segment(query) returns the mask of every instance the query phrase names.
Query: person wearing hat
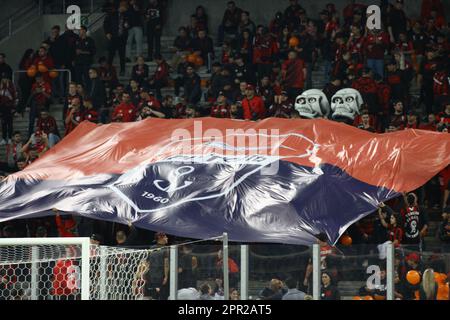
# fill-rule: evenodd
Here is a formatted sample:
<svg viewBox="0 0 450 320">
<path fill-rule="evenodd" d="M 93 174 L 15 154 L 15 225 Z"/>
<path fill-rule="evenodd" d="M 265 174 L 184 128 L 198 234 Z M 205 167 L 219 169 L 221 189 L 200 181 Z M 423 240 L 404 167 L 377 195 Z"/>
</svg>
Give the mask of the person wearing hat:
<svg viewBox="0 0 450 320">
<path fill-rule="evenodd" d="M 268 108 L 268 114 L 270 117 L 283 118 L 290 118 L 291 113 L 294 108 L 293 107 L 292 101 L 289 99 L 287 91 L 282 90 L 281 94 L 278 99 L 276 99 L 274 103 Z"/>
<path fill-rule="evenodd" d="M 169 286 L 169 261 L 168 238 L 166 234 L 162 232 L 157 232 L 155 235 L 155 244 L 150 248 L 151 252 L 148 256 L 149 267 L 148 271 L 144 274 L 145 284 L 144 295 L 154 300 L 166 300 L 169 295 L 168 284 Z"/>
<path fill-rule="evenodd" d="M 242 104 L 244 115 L 244 119 L 247 120 L 257 121 L 265 118 L 266 112 L 263 99 L 259 96 L 255 95 L 255 87 L 249 83 L 246 88 L 246 97 L 242 100 Z"/>
<path fill-rule="evenodd" d="M 223 91 L 220 91 L 217 98 L 216 102 L 211 108 L 210 115 L 211 117 L 220 118 L 230 118 L 231 116 L 230 111 L 230 107 L 227 102 L 227 100 Z"/>
</svg>

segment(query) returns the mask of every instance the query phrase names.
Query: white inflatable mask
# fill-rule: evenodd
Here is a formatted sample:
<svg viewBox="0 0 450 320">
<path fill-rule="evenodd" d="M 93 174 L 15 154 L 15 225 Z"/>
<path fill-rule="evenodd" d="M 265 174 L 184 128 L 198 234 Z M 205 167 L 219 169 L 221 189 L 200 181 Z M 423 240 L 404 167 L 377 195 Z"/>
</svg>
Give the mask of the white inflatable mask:
<svg viewBox="0 0 450 320">
<path fill-rule="evenodd" d="M 301 117 L 311 119 L 324 117 L 328 117 L 330 110 L 330 106 L 327 98 L 325 94 L 320 90 L 316 89 L 312 89 L 304 92 L 296 98 L 295 104 L 295 108 L 299 113 Z"/>
<path fill-rule="evenodd" d="M 361 94 L 357 90 L 350 88 L 339 90 L 332 98 L 331 104 L 332 116 L 333 119 L 340 119 L 344 118 L 354 120 L 356 116 L 360 114 L 360 109 L 363 103 L 363 100 Z"/>
</svg>

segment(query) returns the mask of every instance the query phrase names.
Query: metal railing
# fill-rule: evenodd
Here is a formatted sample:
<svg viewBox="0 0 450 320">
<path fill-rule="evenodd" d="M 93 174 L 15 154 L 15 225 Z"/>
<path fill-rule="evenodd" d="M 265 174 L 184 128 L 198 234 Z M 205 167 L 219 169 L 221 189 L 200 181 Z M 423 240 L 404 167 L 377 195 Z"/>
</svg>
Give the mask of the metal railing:
<svg viewBox="0 0 450 320">
<path fill-rule="evenodd" d="M 53 69 L 50 71 L 55 71 L 59 73 L 62 73 L 67 72 L 68 74 L 68 85 L 71 81 L 72 83 L 72 74 L 70 70 L 68 69 Z M 16 74 L 27 73 L 27 70 L 15 70 L 13 74 L 13 78 L 12 80 L 14 84 L 17 84 L 16 80 L 17 78 Z M 58 73 L 58 77 L 60 76 Z"/>
<path fill-rule="evenodd" d="M 13 13 L 0 24 L 0 43 L 4 41 L 22 29 L 35 21 L 39 18 L 40 12 L 40 8 L 39 4 L 35 1 L 30 1 L 22 7 L 13 12 Z"/>
</svg>

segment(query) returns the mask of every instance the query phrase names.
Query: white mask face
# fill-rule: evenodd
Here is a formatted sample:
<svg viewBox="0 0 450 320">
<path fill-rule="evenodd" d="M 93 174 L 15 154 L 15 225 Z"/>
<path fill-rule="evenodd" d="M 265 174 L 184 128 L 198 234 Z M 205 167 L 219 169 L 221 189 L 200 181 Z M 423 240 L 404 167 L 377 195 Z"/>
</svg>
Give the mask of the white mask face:
<svg viewBox="0 0 450 320">
<path fill-rule="evenodd" d="M 312 89 L 304 92 L 296 98 L 295 104 L 295 108 L 299 113 L 301 117 L 310 119 L 326 117 L 330 114 L 330 108 L 328 100 L 325 94 L 320 90 L 316 89 Z"/>
<path fill-rule="evenodd" d="M 332 116 L 333 119 L 345 118 L 349 119 L 354 120 L 356 116 L 360 114 L 360 109 L 363 103 L 363 100 L 361 95 L 357 90 L 350 88 L 339 90 L 332 98 L 331 104 Z"/>
</svg>

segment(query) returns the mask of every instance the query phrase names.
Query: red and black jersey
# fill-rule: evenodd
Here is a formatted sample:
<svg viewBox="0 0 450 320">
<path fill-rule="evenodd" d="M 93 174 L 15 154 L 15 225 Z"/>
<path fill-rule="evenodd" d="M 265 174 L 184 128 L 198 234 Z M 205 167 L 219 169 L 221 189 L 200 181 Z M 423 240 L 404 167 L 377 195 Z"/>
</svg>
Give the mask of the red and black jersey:
<svg viewBox="0 0 450 320">
<path fill-rule="evenodd" d="M 290 118 L 291 112 L 293 109 L 293 105 L 291 102 L 287 101 L 283 103 L 277 103 L 270 106 L 268 110 L 268 114 L 270 117 L 283 118 Z"/>
<path fill-rule="evenodd" d="M 258 36 L 255 41 L 254 49 L 253 54 L 253 64 L 272 64 L 272 59 L 278 52 L 278 47 L 276 42 L 272 36 Z"/>
<path fill-rule="evenodd" d="M 389 241 L 394 242 L 396 239 L 398 242 L 399 243 L 395 246 L 400 246 L 401 243 L 403 238 L 403 229 L 397 226 L 395 227 L 391 226 L 389 229 L 388 233 L 388 237 Z"/>
<path fill-rule="evenodd" d="M 37 122 L 37 128 L 41 131 L 47 134 L 47 135 L 51 133 L 56 134 L 57 130 L 57 124 L 56 119 L 51 116 L 46 117 L 48 118 L 39 118 Z"/>
<path fill-rule="evenodd" d="M 403 114 L 398 115 L 394 114 L 390 117 L 389 125 L 395 126 L 397 128 L 401 129 L 401 130 L 405 128 L 406 118 L 407 117 Z"/>
<path fill-rule="evenodd" d="M 210 117 L 221 118 L 231 118 L 230 107 L 226 104 L 223 105 L 216 105 L 212 106 L 210 115 L 212 116 Z"/>
<path fill-rule="evenodd" d="M 438 96 L 449 95 L 449 91 L 450 79 L 447 72 L 443 71 L 439 71 L 434 74 L 433 79 L 433 91 L 436 96 Z"/>
<path fill-rule="evenodd" d="M 389 111 L 389 106 L 391 98 L 391 90 L 390 86 L 384 83 L 377 83 L 377 91 L 378 101 L 383 110 L 383 111 L 386 115 Z"/>
<path fill-rule="evenodd" d="M 166 61 L 162 61 L 162 63 L 158 64 L 155 74 L 153 78 L 156 81 L 168 82 L 169 72 L 169 66 Z"/>
<path fill-rule="evenodd" d="M 84 116 L 83 119 L 91 122 L 96 123 L 98 122 L 98 112 L 93 109 L 89 109 L 91 110 L 87 110 L 84 112 Z"/>
<path fill-rule="evenodd" d="M 147 106 L 151 108 L 151 109 L 158 110 L 161 108 L 161 104 L 160 103 L 154 96 L 151 96 L 147 99 L 149 100 L 143 100 L 138 104 L 138 108 L 140 111 L 143 107 Z"/>
<path fill-rule="evenodd" d="M 186 115 L 186 110 L 187 106 L 183 103 L 178 103 L 175 107 L 175 118 L 184 118 Z"/>
<path fill-rule="evenodd" d="M 66 123 L 66 130 L 65 135 L 67 135 L 72 131 L 73 131 L 79 123 L 83 121 L 83 114 L 80 112 L 82 111 L 75 111 L 72 116 L 74 121 L 76 121 L 78 124 L 74 124 L 71 120 L 69 124 Z M 71 110 L 69 110 L 67 111 L 66 120 L 68 116 L 69 117 Z"/>
</svg>

